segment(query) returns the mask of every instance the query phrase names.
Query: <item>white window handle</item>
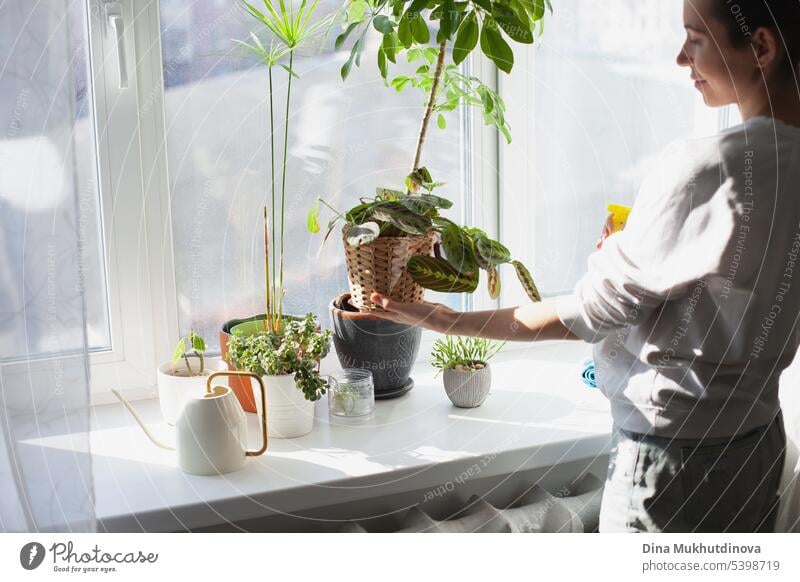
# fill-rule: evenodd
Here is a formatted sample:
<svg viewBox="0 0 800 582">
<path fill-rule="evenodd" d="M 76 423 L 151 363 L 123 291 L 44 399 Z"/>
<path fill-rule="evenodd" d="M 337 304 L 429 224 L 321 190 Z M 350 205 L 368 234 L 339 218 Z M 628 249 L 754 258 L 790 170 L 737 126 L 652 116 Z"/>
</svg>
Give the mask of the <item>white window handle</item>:
<svg viewBox="0 0 800 582">
<path fill-rule="evenodd" d="M 124 37 L 124 22 L 119 4 L 114 3 L 107 6 L 108 23 L 114 34 L 119 76 L 119 88 L 124 89 L 128 87 L 128 81 L 127 62 Z"/>
</svg>

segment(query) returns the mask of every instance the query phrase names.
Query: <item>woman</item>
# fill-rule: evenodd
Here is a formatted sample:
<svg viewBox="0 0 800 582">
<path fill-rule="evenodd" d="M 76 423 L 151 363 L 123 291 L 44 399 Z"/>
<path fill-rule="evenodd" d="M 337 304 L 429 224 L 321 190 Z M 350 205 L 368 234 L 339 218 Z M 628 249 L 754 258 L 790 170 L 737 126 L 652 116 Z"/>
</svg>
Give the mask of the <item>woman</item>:
<svg viewBox="0 0 800 582">
<path fill-rule="evenodd" d="M 691 77 L 709 107 L 737 104 L 745 123 L 711 138 L 689 141 L 667 149 L 660 169 L 643 183 L 624 231 L 609 236 L 589 258 L 588 269 L 572 295 L 521 307 L 470 313 L 458 313 L 438 304 L 403 304 L 374 293 L 372 299 L 386 310 L 382 317 L 444 333 L 521 341 L 579 339 L 593 343 L 599 385 L 611 404 L 615 438 L 602 503 L 600 531 L 773 531 L 786 441 L 778 397 L 778 378 L 791 361 L 800 342 L 800 101 L 800 2 L 796 0 L 686 0 L 683 5 L 686 40 L 676 62 L 691 71 Z"/>
</svg>

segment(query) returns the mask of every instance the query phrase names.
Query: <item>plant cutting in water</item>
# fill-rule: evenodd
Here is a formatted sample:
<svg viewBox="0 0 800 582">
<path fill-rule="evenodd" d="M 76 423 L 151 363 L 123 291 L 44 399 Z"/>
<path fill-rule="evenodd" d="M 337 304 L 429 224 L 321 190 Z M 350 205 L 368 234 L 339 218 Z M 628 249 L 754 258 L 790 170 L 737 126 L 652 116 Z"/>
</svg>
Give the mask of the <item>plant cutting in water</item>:
<svg viewBox="0 0 800 582">
<path fill-rule="evenodd" d="M 188 376 L 203 375 L 205 370 L 204 359 L 204 353 L 206 349 L 206 343 L 204 339 L 191 328 L 188 334 L 180 338 L 173 353 L 172 362 L 176 363 L 183 357 Z M 195 355 L 199 360 L 199 370 L 196 374 L 190 366 L 189 355 Z M 187 353 L 187 344 L 192 352 Z"/>
<path fill-rule="evenodd" d="M 484 368 L 490 359 L 502 349 L 506 342 L 499 342 L 482 338 L 454 336 L 446 336 L 435 341 L 432 352 L 432 365 L 440 371 L 436 374 L 446 369 L 451 369 L 461 371 L 474 371 Z"/>
</svg>

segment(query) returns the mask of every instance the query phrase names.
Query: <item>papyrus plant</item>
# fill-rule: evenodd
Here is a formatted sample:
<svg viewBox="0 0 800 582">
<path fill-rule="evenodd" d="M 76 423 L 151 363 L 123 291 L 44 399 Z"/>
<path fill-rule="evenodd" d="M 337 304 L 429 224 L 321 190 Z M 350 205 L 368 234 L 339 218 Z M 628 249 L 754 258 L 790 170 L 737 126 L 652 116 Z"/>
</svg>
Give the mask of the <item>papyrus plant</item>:
<svg viewBox="0 0 800 582">
<path fill-rule="evenodd" d="M 265 207 L 265 277 L 266 281 L 265 304 L 266 310 L 265 331 L 280 333 L 283 327 L 284 261 L 286 178 L 289 135 L 289 116 L 292 93 L 292 79 L 299 77 L 293 68 L 295 51 L 301 47 L 316 40 L 329 29 L 333 21 L 333 16 L 315 20 L 313 16 L 318 4 L 318 0 L 296 2 L 281 0 L 263 0 L 263 7 L 254 5 L 245 0 L 240 0 L 243 8 L 262 28 L 258 33 L 250 32 L 250 41 L 234 40 L 235 43 L 257 58 L 268 70 L 270 146 L 270 189 L 269 213 Z M 274 85 L 273 71 L 277 65 L 284 70 L 287 76 L 280 182 L 280 206 L 276 209 L 278 197 L 276 190 L 278 179 L 275 166 L 275 115 L 273 103 Z M 259 34 L 271 37 L 266 43 L 260 39 Z"/>
</svg>

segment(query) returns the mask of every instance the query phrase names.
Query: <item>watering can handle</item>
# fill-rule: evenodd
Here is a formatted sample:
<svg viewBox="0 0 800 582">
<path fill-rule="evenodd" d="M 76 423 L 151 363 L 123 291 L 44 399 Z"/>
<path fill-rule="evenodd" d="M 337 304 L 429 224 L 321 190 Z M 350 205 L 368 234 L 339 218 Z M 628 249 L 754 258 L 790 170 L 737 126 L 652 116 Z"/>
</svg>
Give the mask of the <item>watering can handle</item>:
<svg viewBox="0 0 800 582">
<path fill-rule="evenodd" d="M 224 370 L 212 373 L 207 379 L 206 388 L 207 394 L 213 393 L 212 386 L 212 380 L 217 377 L 224 376 L 250 377 L 255 379 L 258 383 L 261 395 L 261 408 L 262 412 L 261 419 L 262 447 L 256 451 L 247 451 L 245 456 L 258 456 L 262 454 L 266 451 L 268 443 L 268 437 L 266 420 L 267 416 L 265 388 L 262 378 L 257 374 L 247 371 Z"/>
</svg>

